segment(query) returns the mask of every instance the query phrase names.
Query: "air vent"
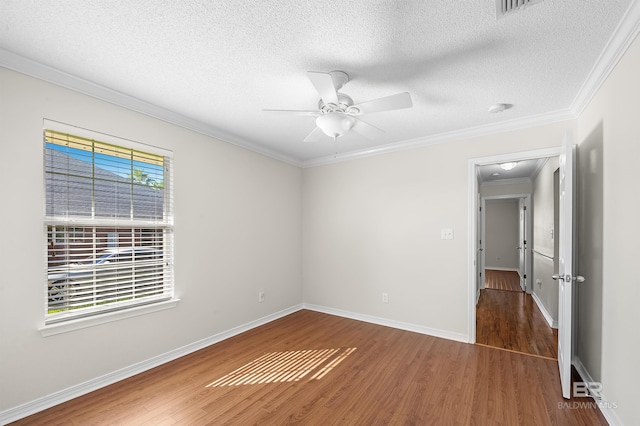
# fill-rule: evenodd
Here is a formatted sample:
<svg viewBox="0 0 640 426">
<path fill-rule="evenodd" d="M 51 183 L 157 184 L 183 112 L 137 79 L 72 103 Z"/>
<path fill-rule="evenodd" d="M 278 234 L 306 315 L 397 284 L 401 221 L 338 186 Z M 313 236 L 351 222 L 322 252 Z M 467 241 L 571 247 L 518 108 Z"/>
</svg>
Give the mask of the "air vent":
<svg viewBox="0 0 640 426">
<path fill-rule="evenodd" d="M 542 2 L 544 0 L 496 0 L 496 17 L 501 18 L 514 12 L 525 8 L 526 7 Z"/>
</svg>

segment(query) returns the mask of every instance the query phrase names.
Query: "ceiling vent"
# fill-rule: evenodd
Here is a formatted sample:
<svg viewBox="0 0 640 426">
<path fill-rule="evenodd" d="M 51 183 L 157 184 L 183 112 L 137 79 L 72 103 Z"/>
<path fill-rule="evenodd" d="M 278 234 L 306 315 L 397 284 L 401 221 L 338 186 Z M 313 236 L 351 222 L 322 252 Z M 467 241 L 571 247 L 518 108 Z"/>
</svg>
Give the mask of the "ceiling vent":
<svg viewBox="0 0 640 426">
<path fill-rule="evenodd" d="M 501 18 L 519 10 L 521 10 L 529 6 L 542 2 L 544 0 L 496 0 L 496 17 Z"/>
</svg>

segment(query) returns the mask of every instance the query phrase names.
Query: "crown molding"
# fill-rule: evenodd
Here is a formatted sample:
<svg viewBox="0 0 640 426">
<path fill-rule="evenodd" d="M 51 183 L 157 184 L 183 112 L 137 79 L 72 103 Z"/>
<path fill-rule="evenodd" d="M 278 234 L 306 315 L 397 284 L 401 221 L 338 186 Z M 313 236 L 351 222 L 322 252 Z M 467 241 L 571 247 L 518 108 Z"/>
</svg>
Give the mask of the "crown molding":
<svg viewBox="0 0 640 426">
<path fill-rule="evenodd" d="M 303 168 L 320 166 L 404 150 L 422 147 L 435 144 L 511 131 L 578 118 L 592 99 L 633 42 L 640 33 L 640 0 L 634 0 L 627 10 L 574 99 L 569 108 L 557 111 L 494 124 L 475 127 L 387 145 L 375 148 L 348 153 L 334 157 L 325 157 L 307 161 L 301 163 Z"/>
<path fill-rule="evenodd" d="M 301 163 L 295 159 L 225 132 L 219 129 L 177 113 L 114 90 L 45 65 L 0 48 L 0 66 L 98 99 L 178 126 L 255 152 L 295 166 L 300 167 Z"/>
<path fill-rule="evenodd" d="M 337 163 L 389 153 L 459 140 L 543 125 L 577 118 L 571 109 L 557 111 L 486 125 L 479 126 L 400 142 L 363 150 L 346 153 L 337 156 L 330 156 L 304 161 L 290 157 L 222 131 L 214 127 L 169 110 L 45 65 L 0 48 L 0 66 L 104 101 L 184 128 L 255 152 L 298 167 L 306 168 Z"/>
<path fill-rule="evenodd" d="M 626 52 L 630 46 L 640 33 L 640 0 L 634 0 L 629 7 L 594 65 L 575 98 L 570 109 L 576 117 L 580 116 L 605 81 Z"/>
<path fill-rule="evenodd" d="M 517 130 L 575 119 L 581 114 L 633 42 L 640 32 L 640 0 L 634 0 L 631 4 L 591 70 L 569 108 L 556 111 L 493 124 L 479 126 L 385 145 L 368 149 L 303 161 L 269 149 L 185 116 L 44 65 L 0 48 L 0 66 L 97 98 L 105 101 L 164 121 L 261 154 L 298 167 L 307 168 L 338 163 L 437 144 Z"/>
<path fill-rule="evenodd" d="M 575 119 L 576 117 L 570 109 L 565 109 L 506 121 L 438 134 L 363 150 L 309 160 L 302 163 L 303 168 L 313 167 L 337 163 L 394 152 L 461 140 L 512 131 Z"/>
</svg>

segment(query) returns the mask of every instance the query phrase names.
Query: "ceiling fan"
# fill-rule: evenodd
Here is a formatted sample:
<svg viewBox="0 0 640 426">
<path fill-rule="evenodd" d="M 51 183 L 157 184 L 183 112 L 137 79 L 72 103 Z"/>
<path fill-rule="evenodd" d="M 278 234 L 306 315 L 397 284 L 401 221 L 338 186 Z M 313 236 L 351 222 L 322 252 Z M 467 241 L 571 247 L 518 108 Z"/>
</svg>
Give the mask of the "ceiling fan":
<svg viewBox="0 0 640 426">
<path fill-rule="evenodd" d="M 309 71 L 307 76 L 321 97 L 318 104 L 318 110 L 286 110 L 264 109 L 265 112 L 285 113 L 307 116 L 317 116 L 316 123 L 317 127 L 306 136 L 303 142 L 314 142 L 322 139 L 325 134 L 335 140 L 352 130 L 369 139 L 374 139 L 384 131 L 358 118 L 365 114 L 387 111 L 412 107 L 412 101 L 409 92 L 404 92 L 389 96 L 356 104 L 348 95 L 338 92 L 349 80 L 348 74 L 342 71 L 332 71 L 328 73 Z"/>
</svg>

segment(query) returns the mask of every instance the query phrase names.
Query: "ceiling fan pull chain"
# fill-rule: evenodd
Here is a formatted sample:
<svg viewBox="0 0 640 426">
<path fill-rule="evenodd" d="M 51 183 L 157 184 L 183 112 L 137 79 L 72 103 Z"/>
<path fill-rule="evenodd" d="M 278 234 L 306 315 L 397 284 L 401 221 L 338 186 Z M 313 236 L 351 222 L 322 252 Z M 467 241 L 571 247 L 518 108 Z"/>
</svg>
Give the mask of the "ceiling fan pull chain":
<svg viewBox="0 0 640 426">
<path fill-rule="evenodd" d="M 333 137 L 334 141 L 335 149 L 334 159 L 337 158 L 338 152 L 337 136 L 335 134 Z"/>
</svg>

